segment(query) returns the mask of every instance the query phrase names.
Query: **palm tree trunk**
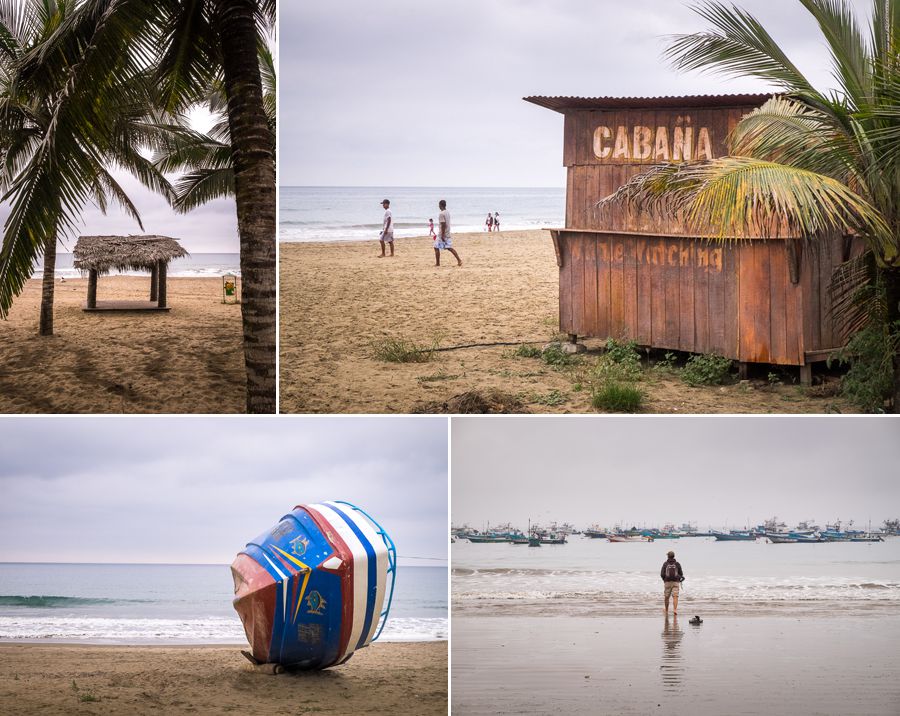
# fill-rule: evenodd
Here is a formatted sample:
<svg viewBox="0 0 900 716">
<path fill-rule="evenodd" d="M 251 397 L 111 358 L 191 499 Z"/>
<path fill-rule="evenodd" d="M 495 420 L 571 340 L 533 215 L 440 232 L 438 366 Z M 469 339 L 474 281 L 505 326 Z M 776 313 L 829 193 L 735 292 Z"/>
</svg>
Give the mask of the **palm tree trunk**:
<svg viewBox="0 0 900 716">
<path fill-rule="evenodd" d="M 235 193 L 240 241 L 240 261 L 242 277 L 242 310 L 245 366 L 247 379 L 247 411 L 251 413 L 275 413 L 276 378 L 275 361 L 276 328 L 275 225 L 276 203 L 274 143 L 263 107 L 263 91 L 258 62 L 256 25 L 254 15 L 258 3 L 254 0 L 217 0 L 218 23 L 223 59 L 225 88 L 235 176 Z"/>
<path fill-rule="evenodd" d="M 42 297 L 41 299 L 39 332 L 41 336 L 53 335 L 53 308 L 54 300 L 56 253 L 57 238 L 55 233 L 46 239 L 45 243 L 43 259 Z"/>
<path fill-rule="evenodd" d="M 900 336 L 895 334 L 900 328 L 900 289 L 900 269 L 887 269 L 883 273 L 886 294 L 888 330 L 896 341 L 900 341 Z M 893 379 L 892 406 L 891 412 L 895 413 L 900 412 L 900 353 L 895 352 L 893 358 Z"/>
</svg>

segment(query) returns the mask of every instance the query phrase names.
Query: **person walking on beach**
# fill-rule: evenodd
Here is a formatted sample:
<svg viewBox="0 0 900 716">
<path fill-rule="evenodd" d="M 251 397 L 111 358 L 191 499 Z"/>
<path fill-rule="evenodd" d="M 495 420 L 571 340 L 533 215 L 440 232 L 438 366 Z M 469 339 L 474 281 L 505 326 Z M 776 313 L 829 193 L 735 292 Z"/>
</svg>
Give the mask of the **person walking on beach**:
<svg viewBox="0 0 900 716">
<path fill-rule="evenodd" d="M 435 232 L 433 219 L 431 217 L 429 220 L 429 236 L 433 241 L 437 241 L 437 236 Z"/>
<path fill-rule="evenodd" d="M 379 240 L 381 248 L 381 253 L 378 257 L 386 257 L 386 244 L 390 245 L 390 256 L 394 257 L 394 246 L 393 227 L 392 214 L 390 208 L 390 200 L 384 198 L 382 205 L 385 211 L 383 219 L 383 228 L 380 234 Z"/>
<path fill-rule="evenodd" d="M 682 567 L 675 559 L 675 552 L 670 550 L 667 554 L 667 560 L 663 563 L 660 574 L 664 584 L 664 594 L 665 612 L 668 616 L 669 602 L 671 597 L 673 601 L 673 612 L 677 615 L 678 598 L 679 594 L 680 584 L 684 579 Z"/>
<path fill-rule="evenodd" d="M 452 246 L 450 215 L 446 208 L 446 201 L 442 199 L 438 205 L 440 210 L 439 217 L 439 232 L 437 240 L 434 245 L 436 267 L 440 267 L 440 251 L 443 249 L 448 250 L 457 260 L 458 266 L 462 266 L 462 260 Z"/>
<path fill-rule="evenodd" d="M 499 213 L 495 211 L 493 219 L 494 231 L 499 233 L 500 229 L 500 220 Z"/>
<path fill-rule="evenodd" d="M 492 231 L 493 223 L 493 218 L 490 212 L 488 212 L 487 217 L 485 223 L 487 232 L 491 232 Z"/>
</svg>

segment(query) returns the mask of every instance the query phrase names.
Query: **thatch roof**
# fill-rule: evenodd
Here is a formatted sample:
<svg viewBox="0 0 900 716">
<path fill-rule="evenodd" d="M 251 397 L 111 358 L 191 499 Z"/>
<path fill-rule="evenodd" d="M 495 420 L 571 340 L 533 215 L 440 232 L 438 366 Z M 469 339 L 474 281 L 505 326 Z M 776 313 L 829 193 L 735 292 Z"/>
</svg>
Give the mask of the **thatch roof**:
<svg viewBox="0 0 900 716">
<path fill-rule="evenodd" d="M 94 269 L 103 274 L 114 268 L 118 270 L 150 270 L 161 260 L 167 263 L 175 258 L 189 256 L 176 239 L 154 235 L 140 235 L 136 236 L 79 236 L 74 249 L 74 268 L 81 270 Z"/>
</svg>

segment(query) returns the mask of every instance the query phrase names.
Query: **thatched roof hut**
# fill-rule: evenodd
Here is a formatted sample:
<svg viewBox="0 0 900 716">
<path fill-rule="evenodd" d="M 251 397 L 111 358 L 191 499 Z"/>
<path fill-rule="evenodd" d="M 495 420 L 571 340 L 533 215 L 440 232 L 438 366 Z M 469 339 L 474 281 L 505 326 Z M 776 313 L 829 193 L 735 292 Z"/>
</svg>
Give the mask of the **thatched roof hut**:
<svg viewBox="0 0 900 716">
<path fill-rule="evenodd" d="M 187 251 L 173 238 L 154 235 L 132 236 L 80 236 L 74 248 L 74 268 L 81 270 L 97 270 L 101 275 L 113 269 L 122 270 L 154 270 L 162 260 L 167 264 L 173 259 L 188 256 Z"/>
<path fill-rule="evenodd" d="M 189 256 L 188 252 L 173 238 L 155 235 L 127 236 L 79 236 L 74 249 L 74 268 L 89 272 L 88 296 L 85 310 L 166 310 L 166 278 L 167 266 L 172 259 Z M 98 307 L 96 297 L 98 276 L 109 272 L 113 269 L 122 270 L 149 270 L 151 275 L 150 302 L 110 302 Z"/>
</svg>

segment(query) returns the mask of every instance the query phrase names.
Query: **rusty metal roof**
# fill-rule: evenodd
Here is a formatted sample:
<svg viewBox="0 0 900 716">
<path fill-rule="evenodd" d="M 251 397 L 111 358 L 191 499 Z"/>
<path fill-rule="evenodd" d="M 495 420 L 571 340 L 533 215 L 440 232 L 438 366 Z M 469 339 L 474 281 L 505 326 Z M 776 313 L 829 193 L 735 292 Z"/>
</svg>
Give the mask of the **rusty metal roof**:
<svg viewBox="0 0 900 716">
<path fill-rule="evenodd" d="M 714 108 L 759 105 L 772 97 L 773 93 L 759 94 L 696 95 L 686 96 L 634 97 L 583 97 L 561 96 L 530 96 L 523 99 L 534 104 L 559 112 L 570 110 L 656 109 L 671 108 Z"/>
</svg>

